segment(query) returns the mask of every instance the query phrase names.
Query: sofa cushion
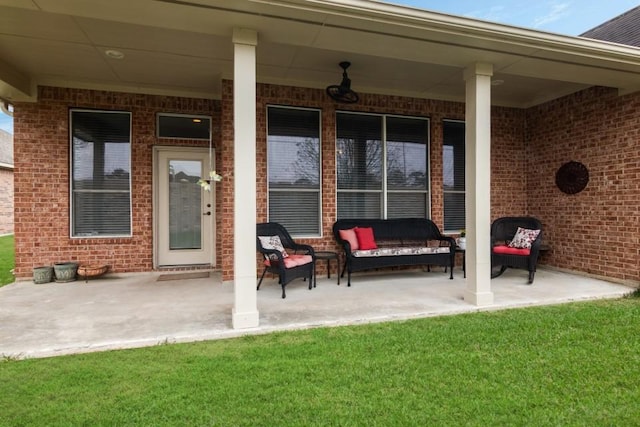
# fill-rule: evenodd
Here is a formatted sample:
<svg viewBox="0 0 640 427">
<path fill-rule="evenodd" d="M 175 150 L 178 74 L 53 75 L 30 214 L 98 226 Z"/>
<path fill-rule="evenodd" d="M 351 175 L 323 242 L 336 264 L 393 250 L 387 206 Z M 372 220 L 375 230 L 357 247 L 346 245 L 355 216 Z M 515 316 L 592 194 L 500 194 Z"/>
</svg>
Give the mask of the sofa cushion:
<svg viewBox="0 0 640 427">
<path fill-rule="evenodd" d="M 284 248 L 278 235 L 272 236 L 258 236 L 261 244 L 264 249 L 277 250 L 281 253 L 283 258 L 287 258 L 289 256 Z M 277 260 L 279 258 L 274 254 L 270 254 L 269 258 L 273 260 Z"/>
<path fill-rule="evenodd" d="M 359 250 L 352 253 L 353 257 L 372 257 L 391 256 L 414 255 L 433 254 L 450 253 L 450 247 L 391 247 L 379 248 L 368 250 Z"/>
<path fill-rule="evenodd" d="M 365 250 L 378 249 L 374 237 L 373 228 L 369 227 L 355 227 L 354 230 L 358 241 L 358 245 L 360 250 Z"/>
<path fill-rule="evenodd" d="M 540 230 L 534 230 L 518 227 L 517 231 L 513 238 L 509 243 L 508 246 L 512 248 L 525 249 L 530 249 L 532 244 L 536 239 L 540 233 Z"/>
<path fill-rule="evenodd" d="M 518 248 L 511 247 L 506 245 L 499 245 L 493 247 L 493 252 L 497 254 L 518 255 L 525 256 L 529 256 L 530 254 L 530 249 Z"/>
<path fill-rule="evenodd" d="M 347 229 L 339 230 L 339 234 L 341 239 L 348 241 L 350 245 L 351 251 L 354 251 L 359 249 L 358 240 L 354 228 L 350 229 Z"/>
</svg>

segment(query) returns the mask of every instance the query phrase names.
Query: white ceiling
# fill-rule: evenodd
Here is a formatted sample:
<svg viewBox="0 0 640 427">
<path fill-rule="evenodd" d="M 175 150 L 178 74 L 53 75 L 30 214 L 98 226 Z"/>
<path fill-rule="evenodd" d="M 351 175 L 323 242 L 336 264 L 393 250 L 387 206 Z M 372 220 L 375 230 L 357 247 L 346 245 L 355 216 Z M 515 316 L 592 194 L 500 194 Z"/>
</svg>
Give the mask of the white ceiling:
<svg viewBox="0 0 640 427">
<path fill-rule="evenodd" d="M 495 79 L 505 82 L 492 88 L 492 104 L 497 105 L 527 107 L 594 85 L 617 87 L 624 93 L 640 90 L 640 49 L 570 37 L 538 32 L 364 0 L 185 0 L 0 0 L 0 98 L 10 101 L 34 100 L 37 84 L 210 98 L 220 98 L 221 79 L 233 76 L 233 45 L 231 39 L 234 27 L 258 31 L 257 78 L 259 82 L 319 88 L 340 83 L 342 71 L 337 64 L 345 59 L 352 63 L 349 73 L 353 89 L 362 93 L 378 93 L 463 101 L 464 97 L 463 70 L 475 62 L 493 63 Z M 112 59 L 104 53 L 110 49 L 122 52 L 124 59 Z"/>
</svg>

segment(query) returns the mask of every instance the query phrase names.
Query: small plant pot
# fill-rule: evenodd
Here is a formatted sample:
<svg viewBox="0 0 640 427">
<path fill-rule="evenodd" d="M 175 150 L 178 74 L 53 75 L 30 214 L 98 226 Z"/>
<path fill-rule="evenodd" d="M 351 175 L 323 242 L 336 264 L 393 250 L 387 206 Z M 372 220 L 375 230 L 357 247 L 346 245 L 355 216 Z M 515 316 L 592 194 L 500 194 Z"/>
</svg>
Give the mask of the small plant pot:
<svg viewBox="0 0 640 427">
<path fill-rule="evenodd" d="M 78 267 L 78 263 L 72 262 L 66 262 L 64 263 L 56 263 L 53 268 L 55 273 L 55 281 L 59 283 L 75 281 L 77 273 Z"/>
<path fill-rule="evenodd" d="M 457 244 L 460 249 L 462 250 L 466 250 L 466 237 L 459 237 L 457 240 Z"/>
<path fill-rule="evenodd" d="M 48 283 L 53 281 L 54 272 L 54 268 L 50 266 L 40 266 L 38 267 L 34 267 L 33 272 L 33 280 L 34 284 L 41 284 Z"/>
</svg>

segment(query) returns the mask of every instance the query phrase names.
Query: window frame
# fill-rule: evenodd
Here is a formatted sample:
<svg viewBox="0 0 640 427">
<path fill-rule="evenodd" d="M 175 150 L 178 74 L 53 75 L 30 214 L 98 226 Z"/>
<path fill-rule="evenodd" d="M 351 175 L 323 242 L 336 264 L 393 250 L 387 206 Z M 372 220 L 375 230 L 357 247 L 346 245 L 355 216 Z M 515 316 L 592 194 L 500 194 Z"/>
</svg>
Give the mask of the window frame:
<svg viewBox="0 0 640 427">
<path fill-rule="evenodd" d="M 399 194 L 406 193 L 416 193 L 425 194 L 425 211 L 427 220 L 432 218 L 431 187 L 431 118 L 427 116 L 420 116 L 385 113 L 364 112 L 345 110 L 336 110 L 335 132 L 336 146 L 334 151 L 336 168 L 336 216 L 338 220 L 338 197 L 339 193 L 359 193 L 366 194 L 373 193 L 380 194 L 381 199 L 381 209 L 379 219 L 388 219 L 388 207 L 389 193 Z M 382 145 L 382 157 L 381 161 L 382 169 L 382 184 L 380 190 L 374 189 L 340 189 L 338 186 L 338 147 L 337 142 L 338 138 L 337 119 L 337 114 L 365 115 L 378 117 L 382 120 L 380 140 Z M 427 129 L 425 145 L 426 161 L 426 188 L 424 192 L 412 190 L 389 190 L 388 185 L 388 171 L 387 118 L 396 118 L 418 120 L 425 121 Z"/>
<path fill-rule="evenodd" d="M 267 162 L 266 175 L 267 197 L 267 220 L 271 221 L 270 213 L 271 199 L 271 192 L 284 193 L 299 193 L 301 192 L 318 194 L 318 210 L 316 218 L 318 233 L 299 233 L 289 230 L 292 237 L 301 238 L 323 238 L 322 215 L 323 181 L 322 154 L 323 141 L 322 136 L 322 108 L 307 107 L 273 104 L 267 104 L 265 110 L 266 164 Z M 318 167 L 319 173 L 317 190 L 300 188 L 302 189 L 289 188 L 287 189 L 277 188 L 272 190 L 270 186 L 269 149 L 269 110 L 272 108 L 302 111 L 312 111 L 318 113 Z"/>
<path fill-rule="evenodd" d="M 132 133 L 132 111 L 116 110 L 89 109 L 83 108 L 70 108 L 69 111 L 69 220 L 69 237 L 72 239 L 98 239 L 121 238 L 129 238 L 133 237 L 133 206 L 132 175 L 132 156 L 133 152 Z M 127 114 L 129 118 L 129 158 L 128 162 L 129 172 L 128 183 L 129 205 L 129 233 L 123 234 L 79 235 L 74 235 L 74 227 L 75 223 L 74 212 L 74 154 L 75 154 L 73 146 L 74 133 L 73 114 L 77 112 L 82 113 L 119 114 Z M 114 191 L 92 190 L 99 192 L 112 192 Z"/>
</svg>

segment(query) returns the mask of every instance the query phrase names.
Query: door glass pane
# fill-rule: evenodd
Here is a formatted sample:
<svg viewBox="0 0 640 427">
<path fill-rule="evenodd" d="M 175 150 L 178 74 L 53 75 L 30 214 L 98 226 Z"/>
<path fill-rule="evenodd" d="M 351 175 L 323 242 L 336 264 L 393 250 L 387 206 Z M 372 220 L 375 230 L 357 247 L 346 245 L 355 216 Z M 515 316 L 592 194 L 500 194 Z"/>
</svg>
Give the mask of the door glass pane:
<svg viewBox="0 0 640 427">
<path fill-rule="evenodd" d="M 195 160 L 169 160 L 169 246 L 170 250 L 193 249 L 202 249 L 201 227 L 202 215 L 202 189 L 197 183 L 202 170 L 202 162 Z"/>
</svg>

